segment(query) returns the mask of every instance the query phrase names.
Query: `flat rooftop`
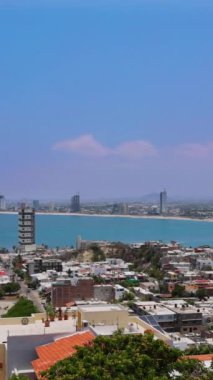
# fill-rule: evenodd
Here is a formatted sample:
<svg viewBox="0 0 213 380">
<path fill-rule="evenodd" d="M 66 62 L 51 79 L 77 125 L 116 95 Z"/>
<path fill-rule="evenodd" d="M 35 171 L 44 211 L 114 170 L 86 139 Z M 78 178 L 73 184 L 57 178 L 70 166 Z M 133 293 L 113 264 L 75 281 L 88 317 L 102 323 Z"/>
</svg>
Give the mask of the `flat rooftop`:
<svg viewBox="0 0 213 380">
<path fill-rule="evenodd" d="M 79 306 L 79 310 L 83 311 L 84 312 L 101 312 L 118 311 L 127 311 L 127 309 L 121 305 L 117 304 L 98 304 L 94 305 L 85 305 Z"/>
<path fill-rule="evenodd" d="M 199 309 L 199 308 L 192 305 L 186 304 L 188 303 L 183 300 L 177 300 L 177 303 L 176 300 L 171 300 L 166 301 L 161 301 L 161 305 L 165 306 L 167 308 L 174 311 L 175 312 L 187 313 L 191 313 L 202 312 L 202 309 Z"/>
<path fill-rule="evenodd" d="M 63 333 L 61 334 L 65 333 L 69 334 L 75 332 L 76 332 L 76 320 L 71 318 L 70 319 L 61 321 L 57 320 L 53 322 L 50 322 L 50 326 L 49 327 L 45 327 L 43 322 L 41 321 L 37 321 L 34 323 L 26 325 L 19 324 L 13 325 L 0 325 L 0 343 L 8 341 L 7 340 L 7 336 L 11 336 L 38 335 L 56 333 L 58 334 Z"/>
<path fill-rule="evenodd" d="M 151 302 L 138 302 L 136 303 L 138 307 L 146 313 L 150 314 L 151 315 L 173 315 L 176 313 L 165 306 L 161 304 L 155 302 L 149 301 Z"/>
<path fill-rule="evenodd" d="M 116 332 L 118 329 L 116 325 L 98 325 L 94 326 L 90 326 L 90 328 L 96 335 L 109 336 Z M 144 326 L 144 329 L 141 325 L 134 323 L 129 323 L 128 327 L 123 330 L 123 334 L 144 334 L 144 333 L 146 329 Z"/>
</svg>

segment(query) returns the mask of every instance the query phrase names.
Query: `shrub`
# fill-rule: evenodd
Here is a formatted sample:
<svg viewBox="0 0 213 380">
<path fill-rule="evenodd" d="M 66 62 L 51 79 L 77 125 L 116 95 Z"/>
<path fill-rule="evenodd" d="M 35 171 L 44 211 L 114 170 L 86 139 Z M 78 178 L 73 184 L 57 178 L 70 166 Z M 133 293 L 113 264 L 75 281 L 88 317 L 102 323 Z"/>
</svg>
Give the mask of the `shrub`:
<svg viewBox="0 0 213 380">
<path fill-rule="evenodd" d="M 37 308 L 34 305 L 32 301 L 24 297 L 21 297 L 14 306 L 13 306 L 9 309 L 7 313 L 2 316 L 3 318 L 18 317 L 25 317 L 32 316 L 30 315 L 37 312 Z"/>
</svg>

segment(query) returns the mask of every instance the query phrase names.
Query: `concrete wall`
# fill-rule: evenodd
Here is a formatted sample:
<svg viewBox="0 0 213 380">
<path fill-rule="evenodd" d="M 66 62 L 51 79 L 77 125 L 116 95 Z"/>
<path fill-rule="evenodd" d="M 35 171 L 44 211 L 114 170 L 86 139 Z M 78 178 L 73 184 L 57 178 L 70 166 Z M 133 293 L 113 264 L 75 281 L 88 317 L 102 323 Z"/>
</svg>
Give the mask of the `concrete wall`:
<svg viewBox="0 0 213 380">
<path fill-rule="evenodd" d="M 94 285 L 94 299 L 100 301 L 112 302 L 115 298 L 115 294 L 113 286 L 109 285 Z"/>
<path fill-rule="evenodd" d="M 20 324 L 21 326 L 23 318 L 27 318 L 28 319 L 28 323 L 31 324 L 35 323 L 35 321 L 40 320 L 42 320 L 42 318 L 45 318 L 46 314 L 44 313 L 35 313 L 37 314 L 33 314 L 29 317 L 22 317 L 4 318 L 0 318 L 0 325 L 16 325 Z"/>
<path fill-rule="evenodd" d="M 126 310 L 114 310 L 106 311 L 102 310 L 104 311 L 82 311 L 78 312 L 78 326 L 81 326 L 81 322 L 84 320 L 88 321 L 91 325 L 105 324 L 106 325 L 116 325 L 120 328 L 124 328 L 127 327 L 128 323 L 128 311 Z"/>
</svg>

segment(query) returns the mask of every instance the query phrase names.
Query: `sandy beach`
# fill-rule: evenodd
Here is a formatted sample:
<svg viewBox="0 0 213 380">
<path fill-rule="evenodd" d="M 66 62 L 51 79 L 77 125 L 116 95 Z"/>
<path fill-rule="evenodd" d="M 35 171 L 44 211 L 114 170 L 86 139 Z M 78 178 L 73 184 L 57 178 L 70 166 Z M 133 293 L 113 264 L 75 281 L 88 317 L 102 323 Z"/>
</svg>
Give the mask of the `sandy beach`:
<svg viewBox="0 0 213 380">
<path fill-rule="evenodd" d="M 90 217 L 91 217 L 122 218 L 143 219 L 147 219 L 154 220 L 152 219 L 161 220 L 172 220 L 187 221 L 204 222 L 208 222 L 212 223 L 213 222 L 213 218 L 204 219 L 184 217 L 172 216 L 152 215 L 153 216 L 143 215 L 130 215 L 110 214 L 94 214 L 80 213 L 50 212 L 38 212 L 35 214 L 40 215 L 65 216 Z M 9 215 L 14 215 L 18 214 L 18 212 L 8 211 L 0 211 L 0 215 L 4 215 L 2 214 Z"/>
</svg>

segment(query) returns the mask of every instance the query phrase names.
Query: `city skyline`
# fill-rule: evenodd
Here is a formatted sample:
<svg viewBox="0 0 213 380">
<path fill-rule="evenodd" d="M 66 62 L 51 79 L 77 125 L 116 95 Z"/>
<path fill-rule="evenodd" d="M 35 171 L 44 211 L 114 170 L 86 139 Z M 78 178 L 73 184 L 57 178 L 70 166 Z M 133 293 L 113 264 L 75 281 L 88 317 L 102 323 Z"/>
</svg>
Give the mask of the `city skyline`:
<svg viewBox="0 0 213 380">
<path fill-rule="evenodd" d="M 213 52 L 212 46 L 213 30 L 212 22 L 213 4 L 209 1 L 180 1 L 176 2 L 164 1 L 110 1 L 101 3 L 96 1 L 47 1 L 28 4 L 24 1 L 10 3 L 0 0 L 0 32 L 2 60 L 1 67 L 0 155 L 1 162 L 0 173 L 2 180 L 1 192 L 7 198 L 60 199 L 79 189 L 82 199 L 136 197 L 155 192 L 165 187 L 170 194 L 177 194 L 181 197 L 208 198 L 213 194 L 213 179 L 210 175 L 213 159 L 213 138 L 211 97 L 213 76 L 212 70 Z"/>
</svg>

